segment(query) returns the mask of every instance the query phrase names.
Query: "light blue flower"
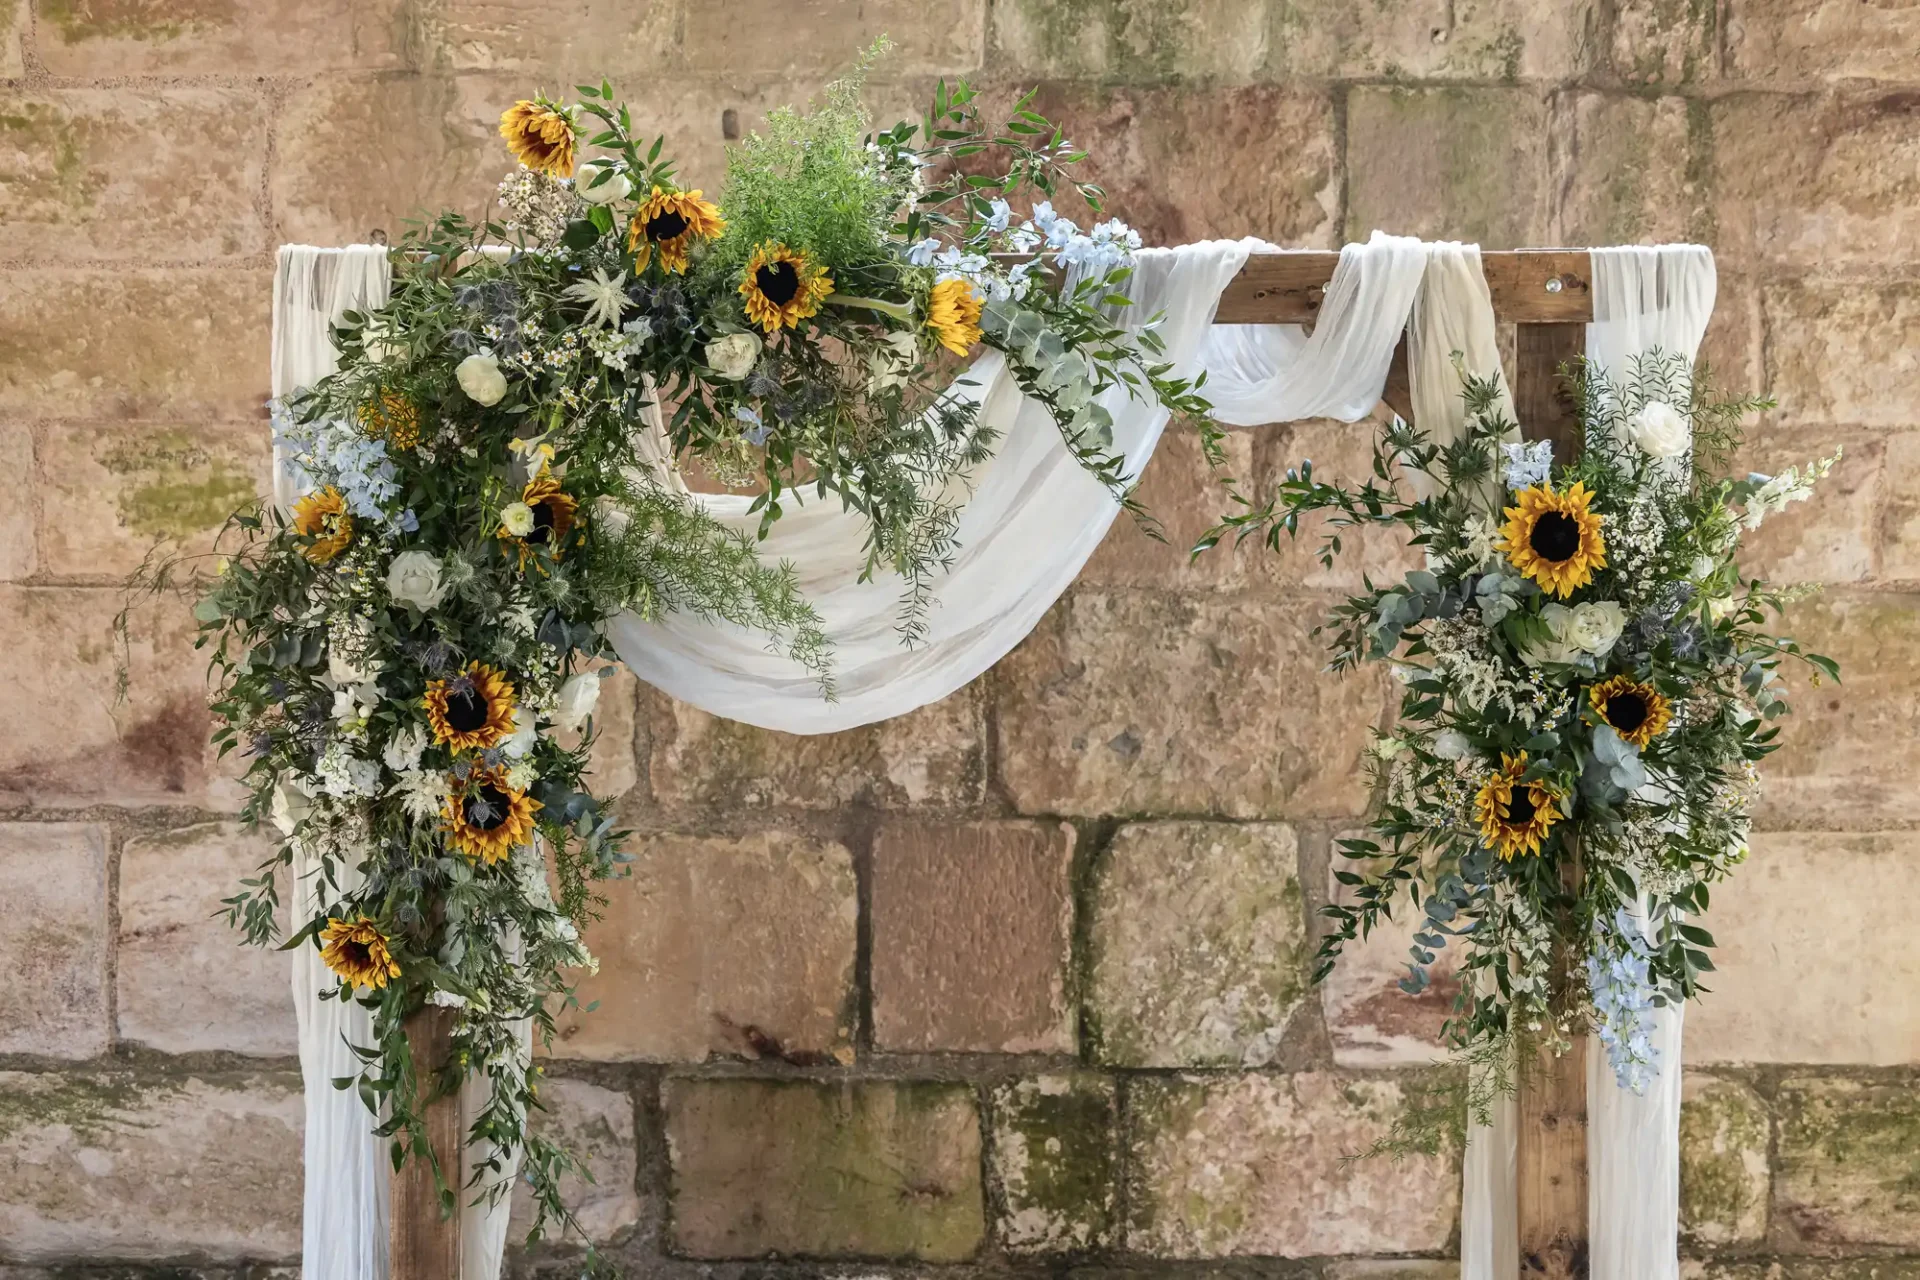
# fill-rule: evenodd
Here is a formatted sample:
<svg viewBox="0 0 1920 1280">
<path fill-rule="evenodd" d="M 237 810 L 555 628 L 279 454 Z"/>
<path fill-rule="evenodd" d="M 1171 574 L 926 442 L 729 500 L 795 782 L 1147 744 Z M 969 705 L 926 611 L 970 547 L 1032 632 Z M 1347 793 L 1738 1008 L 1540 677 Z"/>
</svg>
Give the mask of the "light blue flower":
<svg viewBox="0 0 1920 1280">
<path fill-rule="evenodd" d="M 1644 933 L 1630 914 L 1620 908 L 1611 923 L 1596 920 L 1592 948 L 1586 960 L 1590 990 L 1598 1018 L 1596 1031 L 1620 1086 L 1641 1095 L 1659 1072 L 1658 1049 L 1653 1045 L 1655 992 L 1650 975 L 1650 950 Z"/>
<path fill-rule="evenodd" d="M 330 486 L 338 490 L 353 516 L 398 529 L 400 516 L 387 508 L 400 491 L 396 469 L 382 441 L 370 438 L 355 425 L 339 419 L 305 423 L 295 421 L 283 401 L 276 399 L 269 404 L 274 444 L 284 460 L 289 475 L 301 489 L 310 491 Z"/>
<path fill-rule="evenodd" d="M 735 406 L 732 417 L 746 425 L 742 433 L 743 438 L 756 447 L 764 445 L 771 432 L 771 427 L 764 423 L 759 412 L 747 406 Z"/>
<path fill-rule="evenodd" d="M 994 232 L 1003 232 L 1007 229 L 1011 216 L 1011 207 L 1005 199 L 995 198 L 990 201 L 991 216 L 984 220 L 984 225 Z"/>
<path fill-rule="evenodd" d="M 1508 488 L 1517 491 L 1534 485 L 1545 484 L 1550 477 L 1552 461 L 1552 446 L 1550 441 L 1542 440 L 1528 443 L 1499 445 L 1506 464 L 1504 476 Z"/>
<path fill-rule="evenodd" d="M 940 249 L 941 243 L 937 238 L 929 237 L 908 246 L 907 255 L 910 265 L 917 267 L 929 266 Z"/>
</svg>

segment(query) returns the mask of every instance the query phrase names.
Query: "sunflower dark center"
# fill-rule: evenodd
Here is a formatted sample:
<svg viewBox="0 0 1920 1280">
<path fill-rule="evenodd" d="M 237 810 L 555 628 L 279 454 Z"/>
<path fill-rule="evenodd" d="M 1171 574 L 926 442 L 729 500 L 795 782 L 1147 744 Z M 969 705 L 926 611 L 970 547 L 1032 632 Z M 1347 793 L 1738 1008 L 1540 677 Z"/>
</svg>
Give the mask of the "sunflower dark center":
<svg viewBox="0 0 1920 1280">
<path fill-rule="evenodd" d="M 1579 550 L 1581 543 L 1580 526 L 1574 519 L 1560 512 L 1547 512 L 1537 518 L 1528 539 L 1530 548 L 1538 557 L 1551 562 L 1563 562 L 1571 559 Z"/>
<path fill-rule="evenodd" d="M 360 941 L 346 941 L 341 948 L 345 964 L 357 968 L 365 968 L 371 966 L 371 951 L 368 944 Z"/>
<path fill-rule="evenodd" d="M 471 825 L 483 831 L 493 831 L 505 823 L 510 815 L 510 797 L 501 789 L 491 784 L 484 784 L 479 790 L 478 795 L 469 801 L 469 820 Z"/>
<path fill-rule="evenodd" d="M 1630 733 L 1637 729 L 1646 721 L 1648 713 L 1647 702 L 1643 695 L 1635 692 L 1623 692 L 1611 696 L 1606 703 L 1605 718 L 1610 726 L 1622 733 Z"/>
<path fill-rule="evenodd" d="M 488 722 L 488 708 L 486 700 L 476 689 L 467 688 L 450 691 L 446 700 L 446 723 L 457 732 L 470 733 L 479 730 Z"/>
<path fill-rule="evenodd" d="M 690 225 L 688 219 L 678 211 L 668 210 L 655 215 L 647 221 L 644 228 L 646 237 L 655 243 L 674 239 L 685 233 Z"/>
<path fill-rule="evenodd" d="M 555 512 L 552 504 L 546 500 L 532 505 L 533 525 L 524 540 L 529 543 L 545 545 L 549 540 L 555 524 Z"/>
<path fill-rule="evenodd" d="M 782 261 L 761 266 L 755 273 L 755 284 L 759 292 L 776 306 L 785 306 L 797 296 L 800 286 L 799 273 L 791 262 Z"/>
<path fill-rule="evenodd" d="M 1536 813 L 1536 807 L 1533 801 L 1531 786 L 1516 786 L 1510 796 L 1507 821 L 1510 826 L 1523 827 L 1531 823 Z"/>
</svg>

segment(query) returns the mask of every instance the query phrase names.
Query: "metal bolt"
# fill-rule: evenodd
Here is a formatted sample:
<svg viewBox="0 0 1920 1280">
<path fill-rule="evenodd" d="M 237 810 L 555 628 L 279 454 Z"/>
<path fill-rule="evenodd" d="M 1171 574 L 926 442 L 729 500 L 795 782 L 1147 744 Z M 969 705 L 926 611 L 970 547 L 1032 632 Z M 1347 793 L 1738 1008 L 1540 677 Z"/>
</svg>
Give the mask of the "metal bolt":
<svg viewBox="0 0 1920 1280">
<path fill-rule="evenodd" d="M 1549 279 L 1545 284 L 1546 291 L 1552 294 L 1557 294 L 1562 292 L 1565 286 L 1562 277 L 1556 276 Z"/>
</svg>

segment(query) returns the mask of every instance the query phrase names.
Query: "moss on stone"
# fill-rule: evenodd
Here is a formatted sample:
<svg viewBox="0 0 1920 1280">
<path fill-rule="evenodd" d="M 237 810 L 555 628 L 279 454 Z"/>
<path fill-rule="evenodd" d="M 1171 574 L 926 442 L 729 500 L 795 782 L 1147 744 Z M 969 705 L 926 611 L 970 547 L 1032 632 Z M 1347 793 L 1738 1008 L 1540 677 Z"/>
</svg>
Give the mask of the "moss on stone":
<svg viewBox="0 0 1920 1280">
<path fill-rule="evenodd" d="M 1683 1229 L 1694 1239 L 1715 1245 L 1759 1238 L 1764 1233 L 1769 1121 L 1764 1102 L 1747 1087 L 1731 1080 L 1702 1085 L 1685 1100 L 1680 1120 L 1680 1212 Z"/>
<path fill-rule="evenodd" d="M 1043 1076 L 1002 1085 L 995 1093 L 995 1167 L 1006 1212 L 1001 1233 L 1010 1250 L 1048 1252 L 1105 1248 L 1111 1243 L 1117 1199 L 1117 1145 L 1114 1086 L 1105 1079 L 1095 1076 Z"/>
<path fill-rule="evenodd" d="M 93 38 L 125 38 L 149 41 L 173 40 L 197 28 L 232 24 L 236 15 L 235 0 L 41 0 L 38 10 L 41 20 L 57 27 L 68 44 Z"/>
<path fill-rule="evenodd" d="M 117 1130 L 141 1126 L 137 1115 L 150 1107 L 153 1099 L 182 1092 L 183 1083 L 170 1077 L 143 1079 L 124 1073 L 19 1073 L 0 1076 L 0 1144 L 26 1132 L 60 1125 L 68 1127 L 84 1141 L 92 1143 Z"/>
</svg>

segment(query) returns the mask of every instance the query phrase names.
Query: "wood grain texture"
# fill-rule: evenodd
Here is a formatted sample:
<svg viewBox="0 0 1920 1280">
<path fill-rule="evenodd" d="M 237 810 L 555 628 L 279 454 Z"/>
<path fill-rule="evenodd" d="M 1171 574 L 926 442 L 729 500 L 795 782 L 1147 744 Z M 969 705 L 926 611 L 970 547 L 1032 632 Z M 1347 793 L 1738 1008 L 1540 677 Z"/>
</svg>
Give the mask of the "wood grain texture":
<svg viewBox="0 0 1920 1280">
<path fill-rule="evenodd" d="M 458 1215 L 443 1216 L 430 1163 L 414 1155 L 390 1179 L 389 1206 L 390 1280 L 460 1280 L 460 1236 Z M 428 1006 L 408 1020 L 407 1030 L 415 1077 L 425 1083 L 450 1055 L 454 1010 Z M 428 1102 L 425 1117 L 428 1137 L 450 1183 L 459 1186 L 462 1127 L 458 1096 L 453 1094 Z"/>
<path fill-rule="evenodd" d="M 1547 1048 L 1521 1071 L 1517 1104 L 1516 1212 L 1520 1280 L 1587 1280 L 1590 1273 L 1589 1173 L 1586 1062 L 1591 1047 L 1587 1036 L 1575 1036 L 1567 1053 L 1556 1056 Z M 1559 869 L 1568 909 L 1579 888 L 1583 872 L 1580 848 L 1576 842 L 1566 851 Z M 1557 958 L 1563 983 L 1578 958 L 1570 947 Z"/>
<path fill-rule="evenodd" d="M 1590 254 L 1584 250 L 1518 250 L 1483 252 L 1482 265 L 1497 318 L 1504 322 L 1588 322 L 1592 317 Z M 1340 254 L 1329 252 L 1254 254 L 1223 293 L 1216 316 L 1216 323 L 1307 323 L 1316 319 Z"/>
<path fill-rule="evenodd" d="M 1516 324 L 1514 401 L 1521 431 L 1526 440 L 1551 440 L 1556 464 L 1572 461 L 1580 455 L 1584 433 L 1560 377 L 1560 367 L 1584 353 L 1585 325 L 1577 322 L 1525 322 Z"/>
</svg>

